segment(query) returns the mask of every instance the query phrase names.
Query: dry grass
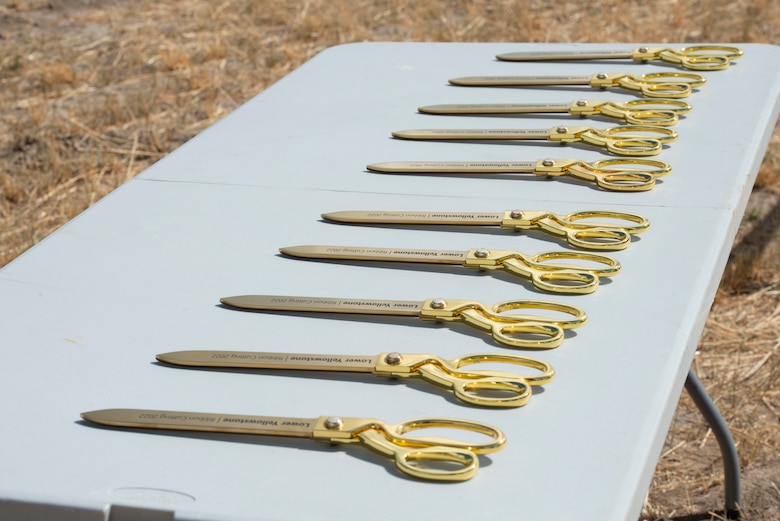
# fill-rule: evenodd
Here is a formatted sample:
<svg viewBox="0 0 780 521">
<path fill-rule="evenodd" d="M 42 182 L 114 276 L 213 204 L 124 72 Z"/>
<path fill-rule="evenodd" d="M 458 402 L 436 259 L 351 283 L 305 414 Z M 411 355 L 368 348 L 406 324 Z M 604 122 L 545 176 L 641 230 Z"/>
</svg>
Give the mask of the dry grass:
<svg viewBox="0 0 780 521">
<path fill-rule="evenodd" d="M 402 0 L 248 0 L 153 2 L 145 0 L 6 0 L 0 8 L 0 266 L 6 264 L 94 202 L 323 49 L 336 44 L 367 40 L 402 41 L 699 42 L 751 42 L 780 44 L 780 3 L 776 0 L 680 0 L 630 1 L 452 0 L 433 2 Z M 780 133 L 776 131 L 762 166 L 746 219 L 701 342 L 695 367 L 733 429 L 744 469 L 746 520 L 780 518 L 780 428 L 780 295 L 778 270 L 780 203 Z M 720 508 L 722 475 L 716 444 L 690 401 L 683 395 L 645 507 L 644 518 L 679 516 Z"/>
</svg>

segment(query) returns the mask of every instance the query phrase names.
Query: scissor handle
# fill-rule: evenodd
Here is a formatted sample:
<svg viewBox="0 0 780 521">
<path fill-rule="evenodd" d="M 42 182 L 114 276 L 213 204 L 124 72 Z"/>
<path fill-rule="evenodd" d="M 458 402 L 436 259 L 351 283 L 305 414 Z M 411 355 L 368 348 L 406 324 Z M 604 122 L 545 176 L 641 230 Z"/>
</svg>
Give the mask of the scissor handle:
<svg viewBox="0 0 780 521">
<path fill-rule="evenodd" d="M 558 347 L 564 339 L 564 330 L 581 326 L 588 319 L 583 310 L 576 307 L 558 303 L 539 301 L 507 301 L 492 305 L 489 309 L 480 303 L 473 302 L 457 310 L 455 316 L 467 324 L 478 329 L 489 332 L 497 342 L 508 347 L 536 349 L 548 349 Z M 540 316 L 512 314 L 504 313 L 516 309 L 540 309 L 551 310 L 571 315 L 571 319 L 565 320 Z"/>
<path fill-rule="evenodd" d="M 688 113 L 693 108 L 684 101 L 669 99 L 650 99 L 644 98 L 621 103 L 617 102 L 609 102 L 599 107 L 601 114 L 621 119 L 631 124 L 642 125 L 673 126 L 679 121 L 679 115 Z"/>
<path fill-rule="evenodd" d="M 663 126 L 674 126 L 679 120 L 679 116 L 676 112 L 667 110 L 628 110 L 623 113 L 623 118 L 627 123 L 634 124 L 645 124 Z M 602 113 L 608 114 L 607 110 Z"/>
<path fill-rule="evenodd" d="M 496 452 L 502 449 L 506 442 L 506 437 L 500 429 L 488 424 L 471 420 L 448 418 L 432 418 L 428 417 L 409 420 L 391 425 L 385 424 L 380 422 L 379 427 L 384 433 L 385 438 L 397 446 L 418 448 L 439 446 L 450 448 L 464 449 L 476 454 L 487 454 Z M 481 442 L 438 437 L 408 436 L 409 433 L 425 429 L 451 429 L 472 432 L 484 435 L 488 439 Z"/>
<path fill-rule="evenodd" d="M 595 180 L 599 187 L 611 191 L 644 191 L 652 189 L 655 185 L 657 177 L 668 175 L 671 171 L 671 166 L 663 161 L 641 158 L 610 158 L 589 163 L 577 162 L 569 166 L 567 170 L 570 175 L 590 180 Z"/>
<path fill-rule="evenodd" d="M 623 125 L 604 129 L 591 129 L 591 133 L 597 132 L 615 140 L 612 142 L 613 148 L 607 141 L 607 148 L 610 152 L 622 155 L 651 155 L 626 152 L 626 150 L 637 149 L 635 145 L 628 145 L 628 142 L 635 140 L 642 141 L 646 140 L 655 141 L 663 145 L 675 141 L 678 137 L 678 133 L 672 129 L 655 125 Z"/>
<path fill-rule="evenodd" d="M 566 236 L 567 242 L 574 247 L 592 250 L 611 251 L 615 251 L 625 249 L 631 242 L 631 234 L 624 230 L 591 228 L 583 230 L 566 230 Z"/>
<path fill-rule="evenodd" d="M 684 98 L 690 95 L 695 87 L 701 86 L 706 82 L 705 78 L 698 74 L 682 72 L 658 72 L 638 76 L 626 75 L 622 76 L 617 79 L 617 83 L 624 88 L 641 92 L 644 96 L 654 98 Z"/>
<path fill-rule="evenodd" d="M 647 191 L 653 188 L 656 183 L 656 177 L 650 174 L 639 172 L 628 172 L 600 173 L 595 173 L 596 185 L 605 190 L 624 192 L 636 192 Z"/>
<path fill-rule="evenodd" d="M 678 49 L 663 49 L 658 53 L 658 57 L 664 61 L 681 65 L 684 68 L 692 70 L 722 70 L 727 68 L 730 64 L 732 59 L 740 58 L 744 53 L 741 49 L 729 46 L 707 45 L 693 46 Z"/>
<path fill-rule="evenodd" d="M 594 181 L 599 188 L 611 191 L 636 192 L 651 190 L 656 185 L 656 177 L 653 170 L 643 170 L 629 167 L 621 169 L 603 169 L 598 167 L 599 161 L 589 164 L 582 161 L 575 160 L 566 165 L 561 175 L 565 174 L 572 177 L 588 181 Z M 643 162 L 648 161 L 659 166 L 659 172 L 661 167 L 665 167 L 668 173 L 671 169 L 669 165 L 660 161 L 631 158 L 617 158 L 603 161 L 615 161 L 617 165 L 643 166 Z M 543 170 L 537 175 L 545 175 Z"/>
<path fill-rule="evenodd" d="M 676 139 L 677 133 L 670 129 L 658 126 L 628 125 L 603 129 L 590 128 L 577 135 L 583 141 L 606 149 L 611 153 L 623 156 L 646 156 L 657 155 L 662 150 L 663 144 L 673 138 Z M 656 134 L 657 136 L 650 136 L 646 134 Z"/>
<path fill-rule="evenodd" d="M 638 111 L 636 110 L 670 112 L 680 115 L 684 115 L 692 111 L 693 107 L 686 102 L 678 99 L 668 99 L 658 98 L 652 99 L 642 98 L 623 102 L 611 102 L 612 105 L 625 110 Z"/>
<path fill-rule="evenodd" d="M 630 241 L 630 235 L 643 232 L 649 227 L 649 221 L 641 215 L 622 212 L 617 212 L 602 210 L 588 210 L 562 215 L 547 211 L 516 210 L 507 212 L 502 226 L 520 229 L 528 229 L 537 228 L 553 235 L 563 237 L 572 245 L 578 248 L 597 250 L 614 250 L 626 248 Z M 605 221 L 589 221 L 594 218 L 604 218 L 620 221 L 616 223 Z"/>
<path fill-rule="evenodd" d="M 493 320 L 504 323 L 508 322 L 527 321 L 555 324 L 564 329 L 572 329 L 584 325 L 587 320 L 587 315 L 583 310 L 575 306 L 556 302 L 533 300 L 512 300 L 494 304 L 486 310 L 483 304 L 482 308 Z M 549 317 L 541 315 L 525 315 L 505 313 L 517 309 L 527 310 L 531 309 L 551 311 L 572 317 L 567 319 L 559 317 Z"/>
<path fill-rule="evenodd" d="M 523 347 L 539 349 L 556 347 L 563 341 L 563 330 L 579 327 L 587 321 L 587 316 L 584 311 L 574 306 L 555 302 L 528 300 L 530 301 L 507 301 L 488 306 L 478 301 L 470 300 L 449 300 L 438 298 L 432 298 L 423 302 L 419 315 L 424 320 L 461 321 L 480 330 L 491 333 L 498 342 L 509 347 Z M 528 309 L 547 310 L 568 315 L 572 318 L 567 318 L 526 315 L 503 313 L 515 309 Z M 518 334 L 526 334 L 525 338 L 512 337 Z M 529 339 L 527 335 L 536 335 Z M 539 335 L 546 338 L 538 339 Z"/>
<path fill-rule="evenodd" d="M 559 325 L 550 323 L 534 322 L 529 320 L 508 322 L 504 321 L 496 321 L 492 318 L 475 309 L 465 309 L 460 314 L 461 320 L 472 327 L 490 332 L 495 341 L 505 346 L 514 348 L 547 349 L 558 347 L 562 342 L 564 338 L 563 328 Z"/>
<path fill-rule="evenodd" d="M 479 466 L 478 454 L 487 454 L 496 452 L 502 449 L 507 441 L 502 431 L 490 425 L 474 421 L 446 418 L 422 418 L 407 421 L 392 425 L 376 420 L 359 428 L 356 433 L 357 438 L 369 447 L 380 453 L 394 458 L 397 468 L 404 473 L 417 478 L 441 481 L 464 481 L 473 477 Z M 436 437 L 406 436 L 406 433 L 429 428 L 455 429 L 478 433 L 488 437 L 488 441 L 478 442 Z M 443 461 L 453 463 L 460 466 L 442 468 L 439 464 Z M 424 463 L 432 463 L 433 467 L 426 467 Z"/>
<path fill-rule="evenodd" d="M 549 218 L 540 220 L 536 223 L 540 228 L 552 234 L 565 237 L 567 243 L 574 247 L 591 250 L 614 251 L 625 249 L 631 243 L 631 233 L 628 229 L 605 226 L 580 226 L 572 225 L 570 220 Z"/>
<path fill-rule="evenodd" d="M 408 448 L 387 438 L 382 431 L 372 430 L 366 430 L 358 434 L 358 438 L 367 446 L 383 454 L 394 458 L 396 466 L 401 472 L 416 478 L 437 481 L 465 481 L 471 479 L 479 469 L 479 461 L 477 455 L 468 449 L 438 445 L 434 445 Z M 446 462 L 454 465 L 441 466 L 440 462 Z M 424 463 L 431 463 L 427 467 Z"/>
<path fill-rule="evenodd" d="M 573 212 L 558 218 L 559 222 L 565 223 L 568 227 L 579 229 L 605 229 L 624 230 L 632 234 L 642 233 L 648 229 L 650 225 L 650 221 L 645 217 L 641 215 L 632 213 L 606 210 L 582 210 L 584 211 Z M 607 221 L 589 222 L 585 220 L 594 219 L 609 219 L 623 222 L 615 223 Z"/>
<path fill-rule="evenodd" d="M 452 359 L 442 359 L 437 365 L 446 371 L 448 375 L 464 380 L 483 379 L 488 377 L 503 378 L 520 378 L 532 386 L 544 385 L 553 381 L 555 377 L 555 370 L 550 364 L 542 360 L 522 355 L 499 353 L 479 353 L 466 355 Z M 538 373 L 530 375 L 520 375 L 511 371 L 483 370 L 473 370 L 464 371 L 462 368 L 482 363 L 489 363 L 513 365 L 535 369 Z"/>
<path fill-rule="evenodd" d="M 535 261 L 533 257 L 519 256 L 502 259 L 501 266 L 508 271 L 524 277 L 530 279 L 536 288 L 543 291 L 562 294 L 588 294 L 594 292 L 599 286 L 599 278 L 595 273 L 571 266 L 544 265 Z"/>
<path fill-rule="evenodd" d="M 530 257 L 535 268 L 540 271 L 551 271 L 566 270 L 585 271 L 593 274 L 600 278 L 613 276 L 617 274 L 621 271 L 621 264 L 614 258 L 606 255 L 602 255 L 595 253 L 579 251 L 556 250 L 538 253 Z M 576 264 L 560 263 L 559 261 L 572 261 L 579 262 Z"/>
<path fill-rule="evenodd" d="M 675 141 L 678 137 L 678 133 L 672 129 L 651 125 L 622 125 L 603 129 L 590 129 L 590 133 L 594 133 L 606 136 L 611 138 L 630 139 L 643 140 L 648 139 L 655 140 L 663 144 L 669 143 Z"/>
<path fill-rule="evenodd" d="M 510 210 L 504 214 L 501 227 L 521 229 L 530 229 L 536 226 L 554 234 L 563 235 L 567 229 L 583 230 L 592 229 L 601 229 L 624 230 L 633 234 L 642 232 L 648 229 L 650 225 L 649 220 L 640 214 L 607 210 L 585 210 L 564 214 L 560 214 L 549 211 L 531 210 Z M 609 219 L 609 221 L 590 221 L 594 219 Z"/>
<path fill-rule="evenodd" d="M 427 359 L 425 363 L 419 365 L 416 370 L 420 377 L 435 384 L 452 389 L 456 397 L 467 403 L 480 406 L 505 407 L 518 407 L 526 404 L 532 395 L 531 387 L 548 383 L 554 379 L 555 372 L 551 365 L 540 360 L 519 355 L 484 353 L 461 356 L 451 360 L 432 357 Z M 464 371 L 460 368 L 481 363 L 494 363 L 518 365 L 537 369 L 539 373 L 531 376 L 521 375 L 513 372 L 474 370 Z"/>
</svg>

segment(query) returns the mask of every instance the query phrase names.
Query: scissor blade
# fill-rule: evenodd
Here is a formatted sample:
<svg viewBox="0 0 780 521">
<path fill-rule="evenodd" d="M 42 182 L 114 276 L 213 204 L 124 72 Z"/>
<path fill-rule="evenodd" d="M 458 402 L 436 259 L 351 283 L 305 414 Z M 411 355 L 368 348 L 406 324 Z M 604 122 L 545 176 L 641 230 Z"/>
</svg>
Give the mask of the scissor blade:
<svg viewBox="0 0 780 521">
<path fill-rule="evenodd" d="M 550 133 L 549 129 L 416 129 L 412 130 L 393 131 L 392 135 L 397 138 L 416 140 L 511 140 L 536 139 L 548 139 Z"/>
<path fill-rule="evenodd" d="M 193 412 L 135 409 L 106 409 L 82 413 L 80 417 L 89 422 L 110 426 L 136 428 L 247 434 L 301 437 L 312 437 L 316 419 L 220 414 Z"/>
<path fill-rule="evenodd" d="M 462 264 L 467 258 L 467 251 L 432 250 L 392 248 L 358 247 L 305 245 L 281 248 L 280 250 L 283 254 L 295 257 L 322 259 L 362 260 L 398 262 L 410 262 L 444 264 Z"/>
<path fill-rule="evenodd" d="M 463 86 L 529 86 L 552 85 L 589 85 L 592 76 L 472 76 L 470 77 L 461 77 L 448 80 L 451 84 Z"/>
<path fill-rule="evenodd" d="M 431 114 L 507 114 L 530 113 L 565 113 L 569 111 L 570 103 L 529 103 L 527 104 L 446 104 L 423 106 L 418 108 L 419 112 Z"/>
<path fill-rule="evenodd" d="M 420 162 L 411 162 L 399 161 L 397 162 L 384 162 L 367 165 L 367 170 L 386 173 L 428 173 L 433 174 L 442 173 L 535 173 L 536 162 Z"/>
<path fill-rule="evenodd" d="M 504 213 L 482 212 L 421 212 L 399 211 L 339 211 L 322 214 L 323 219 L 335 222 L 357 224 L 393 224 L 416 225 L 453 225 L 496 226 L 501 224 Z"/>
<path fill-rule="evenodd" d="M 503 53 L 496 56 L 497 59 L 505 61 L 536 61 L 559 60 L 589 60 L 612 59 L 619 59 L 632 58 L 634 52 L 622 50 L 600 50 L 586 51 L 553 51 L 531 52 L 519 52 Z"/>
<path fill-rule="evenodd" d="M 272 352 L 221 351 L 205 350 L 191 350 L 165 353 L 156 355 L 158 360 L 169 364 L 192 367 L 235 368 L 256 369 L 279 369 L 325 371 L 364 372 L 372 372 L 378 361 L 378 356 L 341 355 L 337 354 L 315 354 Z"/>
<path fill-rule="evenodd" d="M 259 295 L 246 295 L 221 298 L 220 302 L 227 306 L 246 310 L 263 311 L 284 311 L 307 312 L 340 313 L 371 314 L 405 316 L 418 316 L 423 306 L 423 301 L 407 301 L 333 298 L 321 297 L 289 296 Z"/>
</svg>

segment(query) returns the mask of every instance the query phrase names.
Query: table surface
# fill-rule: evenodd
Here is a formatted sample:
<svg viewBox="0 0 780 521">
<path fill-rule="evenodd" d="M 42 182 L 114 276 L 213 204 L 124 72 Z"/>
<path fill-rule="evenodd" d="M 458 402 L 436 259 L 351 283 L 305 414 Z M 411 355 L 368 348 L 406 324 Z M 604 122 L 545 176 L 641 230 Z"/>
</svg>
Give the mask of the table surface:
<svg viewBox="0 0 780 521">
<path fill-rule="evenodd" d="M 108 505 L 176 512 L 176 519 L 425 519 L 520 516 L 548 520 L 636 520 L 756 174 L 778 113 L 780 51 L 769 45 L 743 45 L 746 55 L 726 71 L 704 72 L 709 82 L 687 99 L 695 109 L 675 127 L 681 137 L 657 156 L 675 169 L 649 193 L 610 193 L 577 182 L 526 177 L 489 178 L 384 175 L 366 172 L 368 163 L 402 160 L 534 161 L 546 157 L 597 160 L 608 156 L 580 145 L 415 142 L 393 139 L 390 131 L 417 128 L 548 128 L 573 122 L 569 117 L 452 117 L 417 114 L 417 106 L 439 103 L 568 102 L 577 99 L 635 100 L 628 91 L 566 87 L 554 89 L 464 88 L 446 84 L 457 76 L 588 74 L 602 71 L 638 74 L 675 70 L 663 65 L 625 62 L 513 63 L 496 61 L 494 55 L 507 51 L 604 48 L 600 45 L 408 43 L 359 43 L 327 49 L 88 210 L 0 271 L 1 416 L 0 514 L 56 513 L 67 519 L 103 519 Z M 453 356 L 503 350 L 479 332 L 409 319 L 240 313 L 217 306 L 219 297 L 246 293 L 420 300 L 438 297 L 496 302 L 518 298 L 556 300 L 584 308 L 590 319 L 557 349 L 532 354 L 555 366 L 558 376 L 519 410 L 470 408 L 425 383 L 335 373 L 319 375 L 182 370 L 155 364 L 154 354 L 186 348 L 360 354 L 395 350 Z M 649 217 L 652 228 L 616 257 L 624 270 L 590 296 L 549 296 L 495 273 L 429 266 L 387 266 L 300 261 L 279 257 L 277 248 L 300 243 L 463 250 L 479 247 L 537 252 L 562 247 L 550 237 L 491 229 L 403 229 L 336 225 L 321 221 L 320 213 L 339 210 L 503 211 L 518 208 L 567 212 L 588 209 L 632 211 Z M 300 439 L 171 434 L 94 428 L 79 421 L 81 411 L 123 407 L 303 417 L 334 415 L 382 418 L 390 423 L 423 416 L 461 417 L 490 423 L 507 432 L 507 448 L 484 459 L 476 478 L 458 485 L 421 482 L 399 476 L 393 464 L 358 446 L 331 446 Z M 574 123 L 604 128 L 615 124 L 590 118 Z"/>
</svg>

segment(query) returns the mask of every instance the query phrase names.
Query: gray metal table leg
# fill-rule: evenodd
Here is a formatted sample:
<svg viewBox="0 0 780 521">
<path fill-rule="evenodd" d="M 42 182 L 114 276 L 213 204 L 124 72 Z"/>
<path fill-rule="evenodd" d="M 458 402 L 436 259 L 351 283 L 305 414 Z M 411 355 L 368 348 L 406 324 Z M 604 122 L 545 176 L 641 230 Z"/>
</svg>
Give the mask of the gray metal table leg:
<svg viewBox="0 0 780 521">
<path fill-rule="evenodd" d="M 727 425 L 720 413 L 693 370 L 690 369 L 686 380 L 685 388 L 708 423 L 719 445 L 723 460 L 724 467 L 725 513 L 728 519 L 740 519 L 741 492 L 739 462 L 735 444 Z"/>
</svg>

